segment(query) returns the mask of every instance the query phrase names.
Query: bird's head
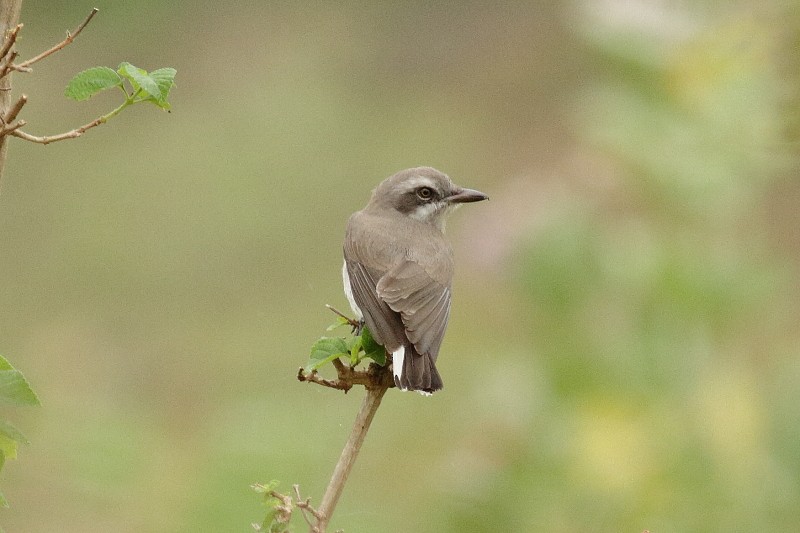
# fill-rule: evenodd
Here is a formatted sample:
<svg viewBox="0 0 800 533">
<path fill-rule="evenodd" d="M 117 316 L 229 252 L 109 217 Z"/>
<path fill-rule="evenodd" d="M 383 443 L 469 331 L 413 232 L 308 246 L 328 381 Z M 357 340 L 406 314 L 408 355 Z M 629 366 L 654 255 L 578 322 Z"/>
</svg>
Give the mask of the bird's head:
<svg viewBox="0 0 800 533">
<path fill-rule="evenodd" d="M 443 231 L 446 215 L 462 203 L 476 202 L 488 199 L 487 195 L 476 190 L 463 188 L 453 183 L 447 175 L 430 167 L 418 167 L 401 171 L 384 180 L 373 192 L 368 208 L 386 210 L 399 213 L 421 222 L 431 224 Z"/>
</svg>

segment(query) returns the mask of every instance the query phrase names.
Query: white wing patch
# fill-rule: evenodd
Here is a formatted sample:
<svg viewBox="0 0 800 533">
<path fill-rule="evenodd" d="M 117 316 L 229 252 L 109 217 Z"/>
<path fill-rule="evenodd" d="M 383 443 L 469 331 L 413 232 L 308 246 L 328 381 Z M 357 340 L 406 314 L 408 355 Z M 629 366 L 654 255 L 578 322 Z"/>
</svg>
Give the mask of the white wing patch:
<svg viewBox="0 0 800 533">
<path fill-rule="evenodd" d="M 401 345 L 400 347 L 395 350 L 392 354 L 393 368 L 393 372 L 395 379 L 396 383 L 400 383 L 401 381 L 404 360 L 405 354 L 405 346 Z M 400 390 L 405 391 L 408 389 L 400 387 Z"/>
<path fill-rule="evenodd" d="M 347 270 L 347 265 L 345 260 L 343 263 L 342 272 L 344 291 L 349 303 L 351 308 L 355 314 L 357 320 L 363 320 L 363 314 L 355 301 L 352 290 L 349 274 Z"/>
</svg>

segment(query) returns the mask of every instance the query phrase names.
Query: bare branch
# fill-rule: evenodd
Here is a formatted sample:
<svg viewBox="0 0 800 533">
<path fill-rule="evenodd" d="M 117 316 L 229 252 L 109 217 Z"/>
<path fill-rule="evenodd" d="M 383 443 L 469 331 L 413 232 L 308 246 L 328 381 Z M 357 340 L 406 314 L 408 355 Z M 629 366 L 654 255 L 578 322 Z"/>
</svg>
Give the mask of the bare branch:
<svg viewBox="0 0 800 533">
<path fill-rule="evenodd" d="M 317 524 L 310 527 L 310 533 L 325 533 L 328 524 L 344 488 L 346 482 L 377 410 L 385 393 L 389 387 L 383 379 L 380 385 L 374 386 L 366 386 L 366 394 L 356 418 L 349 438 L 338 461 L 321 503 L 317 511 L 319 515 Z M 380 367 L 384 374 L 388 374 L 388 366 Z"/>
<path fill-rule="evenodd" d="M 332 306 L 326 303 L 325 307 L 332 311 L 332 312 L 345 320 L 351 327 L 356 328 L 360 328 L 361 324 L 357 321 L 347 316 Z"/>
<path fill-rule="evenodd" d="M 16 102 L 7 112 L 3 119 L 6 125 L 14 120 L 15 120 L 22 108 L 27 102 L 27 96 L 23 93 Z"/>
<path fill-rule="evenodd" d="M 86 18 L 74 32 L 67 32 L 67 35 L 65 39 L 51 48 L 28 60 L 13 66 L 14 69 L 21 70 L 27 69 L 33 64 L 64 48 L 72 42 L 88 24 L 97 13 L 99 10 L 94 7 Z"/>
<path fill-rule="evenodd" d="M 104 116 L 96 119 L 84 125 L 70 131 L 55 135 L 49 136 L 34 136 L 22 131 L 16 130 L 7 133 L 8 134 L 30 142 L 46 145 L 55 142 L 79 137 L 88 130 L 99 125 L 106 123 L 106 117 Z"/>
<path fill-rule="evenodd" d="M 382 366 L 372 363 L 366 371 L 358 371 L 347 365 L 337 358 L 332 361 L 337 371 L 337 380 L 329 380 L 319 377 L 315 370 L 307 374 L 301 367 L 298 372 L 298 380 L 310 382 L 347 392 L 354 384 L 363 385 L 367 391 L 356 418 L 349 438 L 340 456 L 319 508 L 315 511 L 309 506 L 309 500 L 303 502 L 297 489 L 297 507 L 309 510 L 316 519 L 315 524 L 303 513 L 304 517 L 309 525 L 309 533 L 325 533 L 334 510 L 343 491 L 346 482 L 377 410 L 386 391 L 395 385 L 389 364 Z"/>
<path fill-rule="evenodd" d="M 273 490 L 269 493 L 272 497 L 277 499 L 282 502 L 280 505 L 275 505 L 274 507 L 276 511 L 275 519 L 277 522 L 285 524 L 289 522 L 291 518 L 293 507 L 293 503 L 291 497 L 279 493 Z"/>
<path fill-rule="evenodd" d="M 297 379 L 302 382 L 308 382 L 335 389 L 344 391 L 346 393 L 355 385 L 362 385 L 367 388 L 385 386 L 388 388 L 395 386 L 390 372 L 386 371 L 386 367 L 381 367 L 373 363 L 369 367 L 366 371 L 355 370 L 354 368 L 344 364 L 338 357 L 331 362 L 336 369 L 337 373 L 337 380 L 332 380 L 326 379 L 319 376 L 316 370 L 307 373 L 302 367 L 298 369 Z"/>
<path fill-rule="evenodd" d="M 318 513 L 310 504 L 311 499 L 309 498 L 303 499 L 300 494 L 299 489 L 299 484 L 294 484 L 293 488 L 296 498 L 296 505 L 301 511 L 302 516 L 309 526 L 313 528 L 315 525 L 309 517 L 307 513 L 309 513 L 317 520 L 321 519 Z"/>
<path fill-rule="evenodd" d="M 28 123 L 24 120 L 20 120 L 13 124 L 4 124 L 0 130 L 0 137 L 11 134 L 19 128 L 24 126 Z"/>
<path fill-rule="evenodd" d="M 302 366 L 298 371 L 297 378 L 299 381 L 304 382 L 315 383 L 319 385 L 339 390 L 343 390 L 346 394 L 352 387 L 351 383 L 342 382 L 341 380 L 330 380 L 319 377 L 316 370 L 311 371 L 310 373 L 306 373 Z"/>
<path fill-rule="evenodd" d="M 12 51 L 0 61 L 0 78 L 5 77 L 13 68 L 13 62 L 16 58 L 18 54 L 16 51 Z"/>
<path fill-rule="evenodd" d="M 0 48 L 0 58 L 5 58 L 16 41 L 17 36 L 19 32 L 22 28 L 24 24 L 18 24 L 11 30 L 10 30 L 5 38 L 2 48 Z"/>
</svg>

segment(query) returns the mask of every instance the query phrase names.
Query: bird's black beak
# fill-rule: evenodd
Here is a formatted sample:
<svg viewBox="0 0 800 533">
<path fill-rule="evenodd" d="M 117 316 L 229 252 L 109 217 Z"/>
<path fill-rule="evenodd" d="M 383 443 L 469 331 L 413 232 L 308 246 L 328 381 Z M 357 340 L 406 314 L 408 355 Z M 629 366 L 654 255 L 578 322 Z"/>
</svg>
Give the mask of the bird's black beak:
<svg viewBox="0 0 800 533">
<path fill-rule="evenodd" d="M 461 188 L 451 195 L 446 198 L 449 203 L 468 203 L 481 201 L 489 199 L 488 195 L 476 190 L 472 189 Z"/>
</svg>

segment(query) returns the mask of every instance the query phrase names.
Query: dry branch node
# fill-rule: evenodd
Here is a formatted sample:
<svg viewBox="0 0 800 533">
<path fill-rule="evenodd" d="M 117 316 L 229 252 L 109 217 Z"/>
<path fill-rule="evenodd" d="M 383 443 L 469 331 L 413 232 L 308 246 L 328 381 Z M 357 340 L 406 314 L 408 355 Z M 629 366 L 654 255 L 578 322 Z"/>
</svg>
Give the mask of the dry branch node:
<svg viewBox="0 0 800 533">
<path fill-rule="evenodd" d="M 5 78 L 11 71 L 31 72 L 30 66 L 69 45 L 83 30 L 97 13 L 98 9 L 94 7 L 84 21 L 72 32 L 68 31 L 65 39 L 47 50 L 30 59 L 20 63 L 14 63 L 19 54 L 14 49 L 19 32 L 23 29 L 23 24 L 17 24 L 14 28 L 7 32 L 0 50 L 0 79 Z M 22 95 L 10 109 L 0 119 L 2 123 L 0 130 L 0 138 L 9 135 L 34 143 L 45 144 L 78 137 L 88 130 L 105 122 L 105 117 L 101 117 L 70 131 L 59 134 L 47 136 L 34 136 L 18 129 L 27 124 L 24 119 L 12 124 L 27 101 L 27 95 Z M 0 90 L 10 90 L 10 86 L 0 88 Z"/>
</svg>

